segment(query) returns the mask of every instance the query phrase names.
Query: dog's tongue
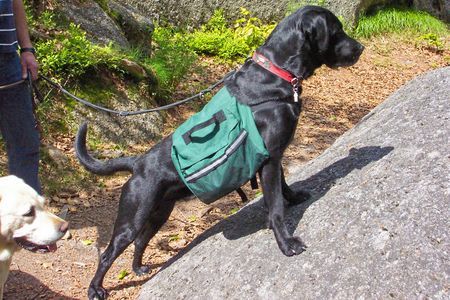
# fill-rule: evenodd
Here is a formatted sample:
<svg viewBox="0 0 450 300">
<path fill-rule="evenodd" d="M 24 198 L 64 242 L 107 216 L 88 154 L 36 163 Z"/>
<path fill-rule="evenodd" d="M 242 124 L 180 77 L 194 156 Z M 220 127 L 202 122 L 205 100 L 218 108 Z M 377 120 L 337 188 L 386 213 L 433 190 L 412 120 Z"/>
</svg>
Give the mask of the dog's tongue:
<svg viewBox="0 0 450 300">
<path fill-rule="evenodd" d="M 47 247 L 48 251 L 53 252 L 55 252 L 57 250 L 57 246 L 55 242 L 54 244 L 47 245 Z"/>
</svg>

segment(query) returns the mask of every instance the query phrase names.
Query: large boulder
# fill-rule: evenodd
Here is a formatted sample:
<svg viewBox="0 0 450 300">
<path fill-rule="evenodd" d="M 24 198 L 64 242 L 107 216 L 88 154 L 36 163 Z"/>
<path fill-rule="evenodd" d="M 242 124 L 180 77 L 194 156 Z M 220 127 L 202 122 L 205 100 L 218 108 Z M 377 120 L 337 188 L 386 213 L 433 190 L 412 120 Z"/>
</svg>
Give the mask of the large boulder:
<svg viewBox="0 0 450 300">
<path fill-rule="evenodd" d="M 357 22 L 360 16 L 370 8 L 379 5 L 383 5 L 394 2 L 393 0 L 356 0 L 358 1 L 352 0 L 326 0 L 324 5 L 337 15 L 344 18 L 348 23 L 355 25 Z"/>
<path fill-rule="evenodd" d="M 450 0 L 413 0 L 414 6 L 417 9 L 426 11 L 435 16 L 448 23 L 450 22 Z"/>
<path fill-rule="evenodd" d="M 68 20 L 78 25 L 87 32 L 89 37 L 94 41 L 101 44 L 107 44 L 112 43 L 116 46 L 127 48 L 131 46 L 137 47 L 150 54 L 151 44 L 151 39 L 154 29 L 154 24 L 150 19 L 142 14 L 132 6 L 114 0 L 106 1 L 104 7 L 100 5 L 94 0 L 86 0 L 84 1 L 74 0 L 57 1 L 57 10 L 61 12 Z"/>
<path fill-rule="evenodd" d="M 272 232 L 266 228 L 266 213 L 261 199 L 252 202 L 237 213 L 208 230 L 175 257 L 158 273 L 143 286 L 139 299 L 357 299 L 448 299 L 450 232 L 450 166 L 449 155 L 450 101 L 450 66 L 419 77 L 402 87 L 339 139 L 319 157 L 291 171 L 290 182 L 294 189 L 309 189 L 312 193 L 312 200 L 287 210 L 288 229 L 301 237 L 309 247 L 304 253 L 293 257 L 284 257 L 278 248 Z"/>
<path fill-rule="evenodd" d="M 416 9 L 425 11 L 438 18 L 447 22 L 450 22 L 450 0 L 356 0 L 324 0 L 324 5 L 338 15 L 344 18 L 350 23 L 354 25 L 356 24 L 360 16 L 366 12 L 371 8 L 389 4 L 399 4 L 411 6 Z M 319 1 L 313 0 L 308 0 L 306 1 L 316 3 Z"/>
<path fill-rule="evenodd" d="M 117 1 L 109 1 L 108 5 L 110 10 L 115 17 L 116 22 L 118 23 L 128 41 L 135 47 L 139 48 L 148 55 L 151 53 L 151 39 L 154 29 L 154 25 L 152 21 L 148 18 L 143 16 L 138 10 L 131 6 Z"/>
<path fill-rule="evenodd" d="M 93 0 L 84 1 L 72 0 L 66 0 L 64 1 L 58 1 L 57 10 L 61 12 L 64 16 L 72 22 L 78 25 L 87 32 L 89 37 L 97 43 L 106 44 L 112 43 L 120 47 L 125 48 L 131 46 L 119 26 L 115 23 L 98 3 Z"/>
<path fill-rule="evenodd" d="M 136 8 L 143 14 L 155 21 L 162 22 L 167 22 L 177 25 L 197 27 L 209 20 L 215 10 L 219 9 L 223 9 L 227 17 L 231 19 L 240 17 L 240 7 L 244 7 L 252 12 L 256 16 L 265 21 L 280 21 L 289 11 L 307 4 L 324 6 L 330 9 L 337 15 L 343 18 L 349 23 L 355 25 L 361 15 L 374 6 L 389 4 L 412 4 L 415 8 L 427 11 L 435 16 L 447 21 L 450 10 L 449 0 L 341 0 L 280 0 L 275 3 L 271 0 L 227 0 L 223 1 L 203 0 L 193 0 L 188 2 L 179 0 L 151 1 L 128 0 L 123 1 Z"/>
<path fill-rule="evenodd" d="M 130 145 L 150 143 L 153 140 L 161 138 L 163 127 L 163 116 L 158 112 L 124 116 L 113 113 L 106 113 L 79 103 L 70 111 L 74 120 L 79 120 L 88 121 L 90 128 L 90 134 L 94 135 L 93 140 L 98 139 L 102 141 L 123 145 Z M 126 70 L 136 78 L 142 76 L 143 80 L 139 82 L 135 82 L 131 85 L 126 84 L 130 81 L 124 80 L 123 85 L 114 85 L 115 77 L 106 72 L 93 75 L 87 79 L 96 83 L 93 87 L 85 82 L 85 90 L 94 89 L 85 97 L 80 97 L 86 100 L 109 109 L 122 112 L 134 112 L 157 107 L 146 81 L 151 79 L 142 67 L 130 61 L 124 60 L 121 63 L 121 68 Z M 76 128 L 79 125 L 77 121 Z"/>
<path fill-rule="evenodd" d="M 258 17 L 266 21 L 278 21 L 284 17 L 286 13 L 288 4 L 291 0 L 280 0 L 274 5 L 273 1 L 265 0 L 244 0 L 224 1 L 202 0 L 183 1 L 179 0 L 168 0 L 162 1 L 158 0 L 152 1 L 128 0 L 123 1 L 140 10 L 139 11 L 157 22 L 162 23 L 166 22 L 171 24 L 190 27 L 197 27 L 208 21 L 216 9 L 223 9 L 227 17 L 231 19 L 241 17 L 239 8 L 243 7 L 251 11 Z"/>
</svg>

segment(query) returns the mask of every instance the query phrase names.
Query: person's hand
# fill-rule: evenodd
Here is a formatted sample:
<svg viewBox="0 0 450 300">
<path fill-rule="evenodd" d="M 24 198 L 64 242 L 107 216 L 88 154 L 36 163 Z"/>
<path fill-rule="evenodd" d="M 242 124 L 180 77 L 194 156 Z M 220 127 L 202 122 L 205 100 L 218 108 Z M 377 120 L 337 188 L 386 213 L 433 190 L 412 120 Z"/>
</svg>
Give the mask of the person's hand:
<svg viewBox="0 0 450 300">
<path fill-rule="evenodd" d="M 38 77 L 38 70 L 39 66 L 33 53 L 29 52 L 23 52 L 20 57 L 21 58 L 22 72 L 22 78 L 25 79 L 28 77 L 28 71 L 30 71 L 32 79 L 32 80 L 36 80 Z"/>
</svg>

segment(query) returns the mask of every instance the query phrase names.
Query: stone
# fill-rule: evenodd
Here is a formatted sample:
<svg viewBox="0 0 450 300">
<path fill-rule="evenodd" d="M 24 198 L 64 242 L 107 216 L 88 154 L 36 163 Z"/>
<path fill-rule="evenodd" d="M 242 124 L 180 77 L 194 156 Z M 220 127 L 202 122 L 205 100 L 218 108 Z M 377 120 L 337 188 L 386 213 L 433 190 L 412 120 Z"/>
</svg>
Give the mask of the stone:
<svg viewBox="0 0 450 300">
<path fill-rule="evenodd" d="M 360 16 L 368 11 L 372 7 L 394 4 L 408 5 L 416 9 L 425 11 L 438 18 L 449 23 L 450 17 L 450 0 L 360 0 L 356 1 L 352 0 L 326 0 L 324 5 L 336 14 L 342 17 L 354 25 L 356 24 Z M 310 2 L 316 2 L 318 1 L 310 0 Z"/>
<path fill-rule="evenodd" d="M 149 18 L 144 16 L 137 10 L 131 6 L 117 1 L 109 1 L 108 6 L 114 16 L 116 21 L 119 25 L 128 41 L 132 45 L 140 49 L 147 55 L 151 54 L 151 39 L 154 29 L 154 24 Z"/>
<path fill-rule="evenodd" d="M 57 167 L 61 169 L 68 165 L 69 163 L 69 159 L 65 153 L 54 146 L 50 144 L 43 144 L 42 147 L 43 151 L 47 153 L 49 158 L 55 163 Z"/>
<path fill-rule="evenodd" d="M 151 144 L 153 140 L 160 138 L 163 130 L 163 118 L 158 112 L 141 114 L 130 116 L 122 116 L 115 114 L 106 113 L 98 111 L 83 105 L 78 104 L 73 112 L 75 118 L 80 120 L 80 125 L 82 121 L 87 121 L 89 125 L 89 136 L 94 136 L 102 141 L 116 143 L 124 146 L 129 145 L 134 145 L 138 144 L 142 145 L 146 143 Z M 128 98 L 126 95 L 120 94 L 109 100 L 109 104 L 103 106 L 111 109 L 121 111 L 136 111 L 156 107 L 153 101 L 147 103 L 144 99 Z M 117 154 L 112 154 L 107 156 L 111 158 L 117 156 Z"/>
<path fill-rule="evenodd" d="M 303 165 L 291 169 L 288 181 L 293 189 L 307 189 L 313 194 L 308 202 L 289 208 L 286 218 L 289 230 L 302 238 L 308 247 L 301 255 L 286 258 L 278 248 L 272 232 L 265 226 L 267 217 L 262 199 L 256 199 L 235 214 L 203 233 L 186 248 L 173 258 L 143 286 L 139 299 L 379 299 L 448 299 L 450 236 L 450 159 L 449 155 L 450 143 L 450 66 L 418 77 L 402 87 L 360 121 L 357 125 L 335 141 L 333 145 L 317 158 Z"/>
<path fill-rule="evenodd" d="M 413 0 L 414 7 L 420 10 L 423 10 L 428 12 L 434 16 L 448 23 L 450 23 L 450 0 Z"/>
<path fill-rule="evenodd" d="M 139 79 L 143 79 L 147 77 L 148 77 L 148 75 L 144 68 L 137 63 L 132 61 L 128 59 L 122 59 L 119 63 L 121 69 L 127 72 L 135 78 Z"/>
<path fill-rule="evenodd" d="M 64 1 L 58 1 L 57 11 L 59 11 L 72 22 L 78 25 L 87 32 L 89 37 L 94 41 L 104 45 L 111 43 L 119 47 L 126 48 L 130 46 L 122 31 L 97 2 L 90 0 L 83 1 L 71 0 L 66 0 Z"/>
<path fill-rule="evenodd" d="M 229 1 L 197 0 L 190 1 L 170 0 L 138 1 L 140 0 L 125 0 L 124 2 L 134 7 L 140 12 L 156 22 L 162 24 L 167 23 L 179 26 L 190 27 L 197 27 L 207 22 L 213 14 L 216 9 L 223 9 L 227 17 L 234 19 L 242 17 L 240 14 L 240 8 L 243 7 L 249 10 L 257 16 L 265 21 L 281 20 L 285 16 L 289 0 L 279 0 L 275 6 L 272 1 L 266 0 L 241 0 Z"/>
<path fill-rule="evenodd" d="M 325 6 L 336 14 L 336 15 L 341 17 L 354 26 L 356 24 L 360 16 L 370 8 L 377 5 L 384 5 L 393 1 L 389 0 L 356 0 L 358 1 L 352 0 L 327 0 Z"/>
<path fill-rule="evenodd" d="M 329 9 L 352 25 L 356 25 L 359 17 L 374 6 L 380 6 L 388 4 L 394 4 L 411 5 L 415 8 L 426 11 L 439 18 L 448 22 L 450 11 L 450 0 L 295 0 L 297 1 L 283 0 L 277 1 L 275 6 L 273 1 L 269 0 L 246 0 L 224 1 L 202 0 L 194 0 L 189 2 L 177 0 L 157 0 L 151 1 L 125 0 L 124 2 L 135 8 L 144 15 L 159 23 L 167 23 L 189 27 L 197 27 L 209 20 L 215 10 L 219 9 L 223 9 L 226 16 L 230 19 L 240 18 L 240 8 L 243 7 L 249 10 L 257 17 L 266 22 L 271 21 L 279 22 L 288 12 L 305 5 L 320 5 Z"/>
</svg>

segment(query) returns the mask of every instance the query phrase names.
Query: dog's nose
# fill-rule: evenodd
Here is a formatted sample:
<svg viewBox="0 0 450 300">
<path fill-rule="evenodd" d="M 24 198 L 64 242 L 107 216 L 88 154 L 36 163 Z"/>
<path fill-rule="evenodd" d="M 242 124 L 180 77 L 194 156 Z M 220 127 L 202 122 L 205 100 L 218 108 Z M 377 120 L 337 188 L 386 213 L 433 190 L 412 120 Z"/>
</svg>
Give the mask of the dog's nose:
<svg viewBox="0 0 450 300">
<path fill-rule="evenodd" d="M 66 233 L 69 227 L 69 223 L 67 222 L 63 222 L 60 227 L 59 229 L 61 231 L 59 232 Z"/>
</svg>

